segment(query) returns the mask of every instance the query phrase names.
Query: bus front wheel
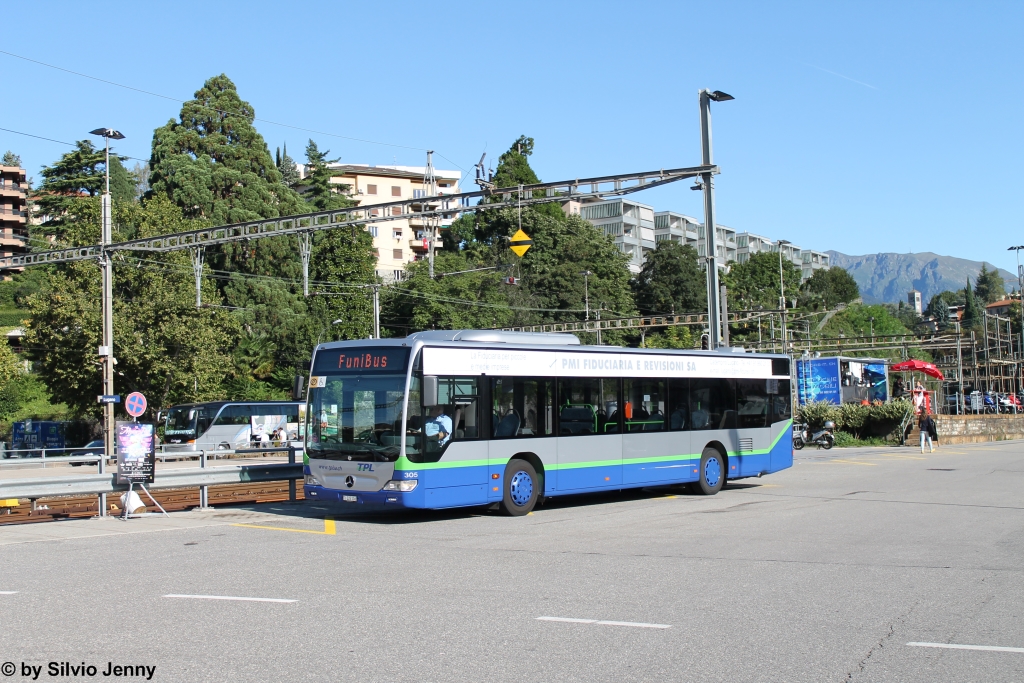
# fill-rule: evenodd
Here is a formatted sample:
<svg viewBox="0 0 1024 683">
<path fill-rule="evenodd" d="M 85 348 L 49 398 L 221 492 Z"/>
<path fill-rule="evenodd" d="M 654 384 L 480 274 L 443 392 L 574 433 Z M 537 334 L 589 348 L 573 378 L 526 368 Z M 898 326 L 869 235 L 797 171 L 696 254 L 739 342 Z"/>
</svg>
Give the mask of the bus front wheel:
<svg viewBox="0 0 1024 683">
<path fill-rule="evenodd" d="M 719 451 L 712 447 L 706 447 L 702 454 L 698 470 L 699 478 L 693 487 L 694 492 L 704 495 L 714 495 L 721 490 L 725 482 L 727 472 L 725 459 Z"/>
<path fill-rule="evenodd" d="M 502 507 L 503 511 L 510 516 L 520 516 L 525 515 L 532 511 L 538 499 L 540 491 L 540 481 L 535 469 L 530 463 L 524 460 L 512 459 L 505 468 Z"/>
</svg>

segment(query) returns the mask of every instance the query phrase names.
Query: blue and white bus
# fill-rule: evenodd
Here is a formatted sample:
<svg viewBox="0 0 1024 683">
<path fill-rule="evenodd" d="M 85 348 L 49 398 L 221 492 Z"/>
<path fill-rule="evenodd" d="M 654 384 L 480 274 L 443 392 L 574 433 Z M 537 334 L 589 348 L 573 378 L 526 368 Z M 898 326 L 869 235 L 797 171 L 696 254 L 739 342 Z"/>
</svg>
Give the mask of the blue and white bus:
<svg viewBox="0 0 1024 683">
<path fill-rule="evenodd" d="M 654 350 L 581 345 L 575 335 L 459 330 L 419 332 L 403 339 L 365 340 L 320 344 L 313 355 L 306 414 L 305 493 L 307 500 L 414 508 L 444 508 L 497 504 L 511 516 L 529 513 L 540 498 L 659 485 L 688 484 L 697 492 L 713 496 L 730 480 L 774 472 L 792 466 L 790 362 L 787 356 L 736 352 Z"/>
</svg>

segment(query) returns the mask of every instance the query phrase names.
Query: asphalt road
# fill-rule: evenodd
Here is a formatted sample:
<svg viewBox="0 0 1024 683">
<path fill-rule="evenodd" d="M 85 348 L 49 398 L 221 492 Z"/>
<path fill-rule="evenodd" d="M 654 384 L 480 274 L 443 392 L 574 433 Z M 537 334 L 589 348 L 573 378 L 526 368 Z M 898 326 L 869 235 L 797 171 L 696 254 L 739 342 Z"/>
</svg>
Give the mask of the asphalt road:
<svg viewBox="0 0 1024 683">
<path fill-rule="evenodd" d="M 1024 681 L 1024 442 L 973 446 L 952 446 L 924 456 L 911 449 L 804 450 L 793 469 L 757 480 L 739 481 L 711 499 L 663 489 L 553 501 L 529 516 L 515 519 L 480 510 L 339 517 L 333 524 L 311 505 L 276 505 L 119 522 L 104 519 L 36 525 L 64 531 L 62 541 L 15 535 L 34 532 L 0 526 L 0 661 L 43 666 L 38 680 L 93 680 L 87 677 L 49 677 L 48 661 L 97 665 L 99 680 L 108 663 L 155 666 L 156 681 L 928 681 Z M 167 595 L 263 598 L 295 602 L 256 602 Z M 1019 651 L 916 646 L 907 643 L 1013 648 Z"/>
</svg>

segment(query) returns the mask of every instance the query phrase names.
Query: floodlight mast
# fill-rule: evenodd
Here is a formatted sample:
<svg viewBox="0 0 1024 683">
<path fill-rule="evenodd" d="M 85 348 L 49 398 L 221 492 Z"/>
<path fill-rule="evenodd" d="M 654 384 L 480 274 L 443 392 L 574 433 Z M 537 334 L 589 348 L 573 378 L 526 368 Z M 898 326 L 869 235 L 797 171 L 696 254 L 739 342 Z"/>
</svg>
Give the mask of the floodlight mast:
<svg viewBox="0 0 1024 683">
<path fill-rule="evenodd" d="M 720 348 L 722 342 L 722 324 L 719 297 L 719 288 L 717 264 L 717 230 L 715 222 L 715 211 L 713 177 L 713 172 L 709 170 L 701 174 L 701 183 L 704 195 L 705 223 L 707 254 L 707 293 L 710 349 Z M 721 102 L 735 99 L 722 91 L 703 89 L 699 91 L 701 133 L 702 166 L 709 167 L 713 165 L 710 105 L 711 101 Z"/>
<path fill-rule="evenodd" d="M 114 432 L 115 424 L 114 406 L 110 398 L 114 393 L 113 366 L 114 362 L 113 347 L 112 280 L 112 254 L 108 248 L 112 241 L 109 154 L 109 139 L 124 139 L 124 135 L 117 131 L 109 128 L 99 128 L 89 133 L 105 138 L 105 190 L 101 199 L 101 242 L 99 258 L 102 274 L 102 343 L 98 350 L 103 371 L 102 392 L 105 397 L 103 405 L 104 427 L 104 455 L 98 466 L 98 473 L 103 473 L 107 459 L 114 456 Z M 105 494 L 101 494 L 99 501 L 99 516 L 106 516 L 106 503 Z"/>
</svg>

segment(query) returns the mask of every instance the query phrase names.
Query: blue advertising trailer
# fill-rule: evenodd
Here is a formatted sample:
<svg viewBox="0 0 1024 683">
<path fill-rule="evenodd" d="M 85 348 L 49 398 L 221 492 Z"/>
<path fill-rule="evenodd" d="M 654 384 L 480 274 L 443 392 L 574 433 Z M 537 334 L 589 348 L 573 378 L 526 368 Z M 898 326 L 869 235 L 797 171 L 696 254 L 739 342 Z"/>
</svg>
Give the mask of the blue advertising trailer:
<svg viewBox="0 0 1024 683">
<path fill-rule="evenodd" d="M 834 357 L 804 358 L 796 360 L 797 398 L 799 404 L 826 401 L 836 404 L 888 401 L 888 360 L 883 359 L 838 356 Z"/>
</svg>

